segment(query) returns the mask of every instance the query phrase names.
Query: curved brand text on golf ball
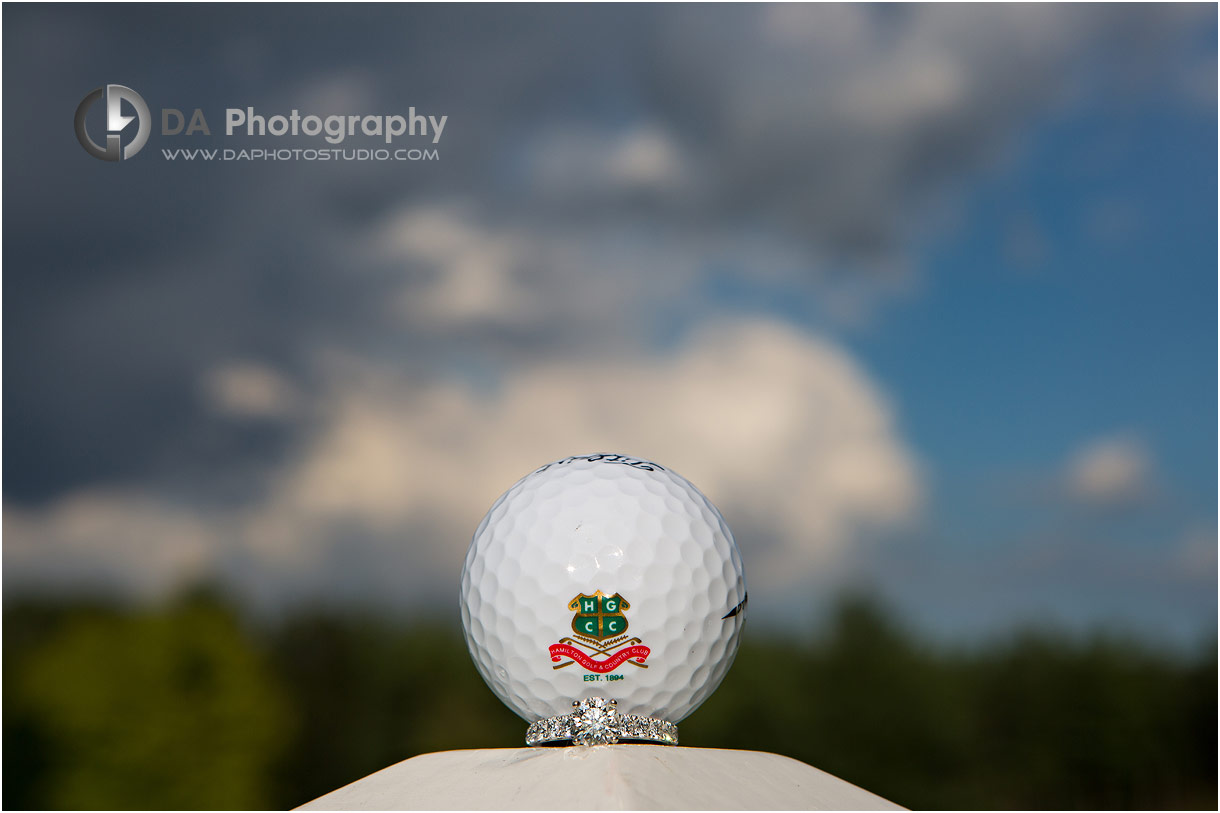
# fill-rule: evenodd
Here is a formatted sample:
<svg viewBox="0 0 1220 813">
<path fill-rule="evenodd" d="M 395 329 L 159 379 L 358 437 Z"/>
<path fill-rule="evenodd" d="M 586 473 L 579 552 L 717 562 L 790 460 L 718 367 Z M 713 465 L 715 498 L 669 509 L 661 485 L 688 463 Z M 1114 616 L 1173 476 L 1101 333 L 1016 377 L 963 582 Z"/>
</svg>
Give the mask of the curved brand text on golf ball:
<svg viewBox="0 0 1220 813">
<path fill-rule="evenodd" d="M 673 471 L 640 457 L 606 453 L 566 457 L 533 470 L 497 499 L 474 533 L 461 575 L 461 616 L 467 643 L 477 669 L 493 692 L 519 715 L 532 722 L 569 713 L 573 701 L 599 697 L 615 701 L 622 714 L 649 716 L 677 723 L 705 700 L 722 680 L 734 658 L 746 617 L 746 589 L 740 554 L 720 513 L 692 484 Z"/>
<path fill-rule="evenodd" d="M 577 461 L 623 464 L 645 471 L 665 470 L 660 466 L 653 462 L 616 454 L 598 454 L 594 455 L 573 456 L 544 465 L 533 473 L 538 474 L 556 466 L 567 465 Z"/>
</svg>

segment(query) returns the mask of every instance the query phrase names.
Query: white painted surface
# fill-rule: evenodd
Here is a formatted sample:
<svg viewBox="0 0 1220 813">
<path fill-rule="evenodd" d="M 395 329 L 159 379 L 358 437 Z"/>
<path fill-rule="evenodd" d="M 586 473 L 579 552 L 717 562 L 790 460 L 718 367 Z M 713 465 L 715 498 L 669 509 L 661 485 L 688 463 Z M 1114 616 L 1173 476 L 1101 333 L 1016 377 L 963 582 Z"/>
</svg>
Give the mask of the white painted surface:
<svg viewBox="0 0 1220 813">
<path fill-rule="evenodd" d="M 301 806 L 302 810 L 486 809 L 735 809 L 902 810 L 898 805 L 794 759 L 762 752 L 629 744 L 616 746 L 464 750 L 425 754 L 401 762 Z"/>
</svg>

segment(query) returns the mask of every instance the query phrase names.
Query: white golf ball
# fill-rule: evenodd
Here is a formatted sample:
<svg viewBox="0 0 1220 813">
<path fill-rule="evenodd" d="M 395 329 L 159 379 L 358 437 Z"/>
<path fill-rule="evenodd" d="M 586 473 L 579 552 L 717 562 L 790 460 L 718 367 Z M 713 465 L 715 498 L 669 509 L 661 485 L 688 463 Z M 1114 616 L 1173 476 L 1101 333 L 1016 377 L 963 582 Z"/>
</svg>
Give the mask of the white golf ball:
<svg viewBox="0 0 1220 813">
<path fill-rule="evenodd" d="M 574 701 L 594 697 L 617 700 L 618 711 L 678 722 L 703 702 L 720 683 L 734 659 L 745 618 L 746 590 L 740 554 L 719 511 L 687 480 L 656 463 L 615 453 L 565 458 L 542 467 L 520 480 L 496 501 L 475 532 L 461 576 L 461 615 L 467 643 L 479 672 L 496 695 L 527 721 L 568 714 Z"/>
</svg>

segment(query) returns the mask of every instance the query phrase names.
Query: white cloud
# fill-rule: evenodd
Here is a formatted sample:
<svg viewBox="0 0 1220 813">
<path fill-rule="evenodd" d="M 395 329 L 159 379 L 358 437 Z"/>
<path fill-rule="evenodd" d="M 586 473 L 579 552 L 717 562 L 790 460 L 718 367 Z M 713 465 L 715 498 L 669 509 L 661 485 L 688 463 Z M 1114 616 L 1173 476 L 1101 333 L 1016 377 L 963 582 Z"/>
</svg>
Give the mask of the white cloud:
<svg viewBox="0 0 1220 813">
<path fill-rule="evenodd" d="M 1114 504 L 1131 502 L 1147 496 L 1151 489 L 1152 462 L 1146 447 L 1136 438 L 1126 435 L 1097 439 L 1077 451 L 1067 463 L 1064 476 L 1068 495 L 1084 503 L 1101 504 Z"/>
<path fill-rule="evenodd" d="M 377 95 L 377 80 L 375 74 L 363 68 L 349 68 L 312 77 L 288 91 L 288 95 L 292 102 L 291 106 L 300 109 L 302 115 L 314 114 L 323 116 L 337 114 L 356 114 L 365 115 L 378 112 Z"/>
<path fill-rule="evenodd" d="M 447 380 L 422 381 L 350 355 L 329 358 L 319 427 L 300 455 L 274 477 L 260 502 L 238 509 L 178 509 L 151 495 L 74 495 L 42 509 L 8 509 L 6 569 L 15 548 L 21 581 L 68 571 L 120 580 L 134 591 L 155 592 L 205 570 L 230 571 L 236 558 L 258 573 L 258 591 L 271 594 L 291 583 L 326 592 L 328 582 L 367 582 L 360 591 L 438 591 L 454 582 L 471 533 L 497 496 L 535 466 L 567 454 L 617 450 L 654 459 L 692 479 L 736 526 L 752 583 L 765 588 L 801 581 L 838 562 L 868 528 L 897 525 L 912 517 L 921 499 L 917 473 L 883 396 L 853 360 L 832 343 L 771 322 L 747 321 L 711 325 L 670 355 L 524 363 L 493 395 Z"/>
<path fill-rule="evenodd" d="M 812 248 L 864 267 L 897 253 L 912 235 L 935 230 L 944 210 L 961 206 L 956 192 L 962 179 L 1012 156 L 1040 118 L 1093 90 L 1134 92 L 1116 76 L 1124 71 L 1165 77 L 1166 54 L 1183 35 L 1205 24 L 1202 13 L 1098 6 L 914 4 L 890 7 L 826 4 L 778 4 L 719 14 L 715 25 L 678 6 L 667 15 L 651 81 L 666 104 L 678 149 L 706 185 L 705 208 L 725 213 L 723 228 L 757 216 Z"/>
<path fill-rule="evenodd" d="M 1217 576 L 1218 558 L 1218 541 L 1215 527 L 1200 527 L 1190 529 L 1179 542 L 1173 552 L 1170 564 L 1172 574 L 1185 581 L 1195 581 L 1214 585 Z"/>
<path fill-rule="evenodd" d="M 459 538 L 468 533 L 497 495 L 532 467 L 567 454 L 617 450 L 658 460 L 688 476 L 727 511 L 783 541 L 757 565 L 768 580 L 784 574 L 800 579 L 813 567 L 840 555 L 863 523 L 892 523 L 910 517 L 919 499 L 915 468 L 897 435 L 887 404 L 861 370 L 835 345 L 768 322 L 741 322 L 705 330 L 674 355 L 648 359 L 544 362 L 525 366 L 489 400 L 458 384 L 437 384 L 421 390 L 406 379 L 388 379 L 383 371 L 351 360 L 336 372 L 330 422 L 279 495 L 296 513 L 359 517 L 389 529 L 423 512 L 458 519 L 451 532 Z"/>
<path fill-rule="evenodd" d="M 517 220 L 498 211 L 494 217 L 447 204 L 419 204 L 396 211 L 352 240 L 370 263 L 389 270 L 399 287 L 391 306 L 397 324 L 415 336 L 456 338 L 487 351 L 486 340 L 495 341 L 492 357 L 508 353 L 507 335 L 534 352 L 555 352 L 572 357 L 582 349 L 604 354 L 606 347 L 636 344 L 675 303 L 691 299 L 699 279 L 699 266 L 726 248 L 715 240 L 693 242 L 688 235 L 673 230 L 600 223 L 591 227 Z"/>
<path fill-rule="evenodd" d="M 496 230 L 479 226 L 463 212 L 441 206 L 417 206 L 395 213 L 380 225 L 372 241 L 374 256 L 391 261 L 420 264 L 432 273 L 423 281 L 411 278 L 397 302 L 399 313 L 417 327 L 464 326 L 472 324 L 517 324 L 529 321 L 535 314 L 531 301 L 516 279 L 525 258 L 528 245 L 508 228 Z"/>
<path fill-rule="evenodd" d="M 203 382 L 205 395 L 215 410 L 223 414 L 241 418 L 273 418 L 285 416 L 294 410 L 300 396 L 291 384 L 272 369 L 254 362 L 237 360 L 224 363 L 209 371 Z"/>
<path fill-rule="evenodd" d="M 609 152 L 607 163 L 607 174 L 609 178 L 629 188 L 667 187 L 682 181 L 685 170 L 679 149 L 670 135 L 655 125 L 636 127 L 621 137 Z"/>
<path fill-rule="evenodd" d="M 6 504 L 4 511 L 4 578 L 6 587 L 44 585 L 56 588 L 109 587 L 148 597 L 163 596 L 209 571 L 224 542 L 223 517 L 209 516 L 148 493 L 115 490 L 97 491 L 76 492 L 44 508 L 24 508 Z"/>
<path fill-rule="evenodd" d="M 625 193 L 652 192 L 673 196 L 692 185 L 691 169 L 683 155 L 689 152 L 686 145 L 678 142 L 673 134 L 654 121 L 644 121 L 620 130 L 602 130 L 582 125 L 568 124 L 541 130 L 528 148 L 526 157 L 532 182 L 539 193 L 549 197 L 562 199 L 569 205 L 603 201 Z"/>
</svg>

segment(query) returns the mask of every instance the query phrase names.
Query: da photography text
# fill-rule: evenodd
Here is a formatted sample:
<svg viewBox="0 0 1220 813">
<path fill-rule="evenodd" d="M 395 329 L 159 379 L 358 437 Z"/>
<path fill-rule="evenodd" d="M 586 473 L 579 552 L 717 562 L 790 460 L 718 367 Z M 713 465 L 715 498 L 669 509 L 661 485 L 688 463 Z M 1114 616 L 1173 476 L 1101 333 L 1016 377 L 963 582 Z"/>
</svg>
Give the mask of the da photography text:
<svg viewBox="0 0 1220 813">
<path fill-rule="evenodd" d="M 224 109 L 222 130 L 216 131 L 216 119 L 201 108 L 161 107 L 156 121 L 161 139 L 174 139 L 161 147 L 162 158 L 172 161 L 434 161 L 440 159 L 439 146 L 449 116 L 420 112 L 413 106 L 398 114 L 320 114 L 292 109 L 286 113 L 263 111 L 250 106 Z M 79 143 L 91 156 L 106 161 L 129 161 L 145 147 L 154 123 L 154 114 L 140 94 L 127 86 L 111 84 L 91 90 L 78 104 L 74 124 Z M 101 102 L 105 110 L 105 130 L 103 134 L 96 120 L 91 127 L 102 137 L 100 145 L 90 132 L 89 111 Z M 232 147 L 181 140 L 202 138 L 242 139 Z M 295 139 L 291 147 L 269 139 Z"/>
</svg>

